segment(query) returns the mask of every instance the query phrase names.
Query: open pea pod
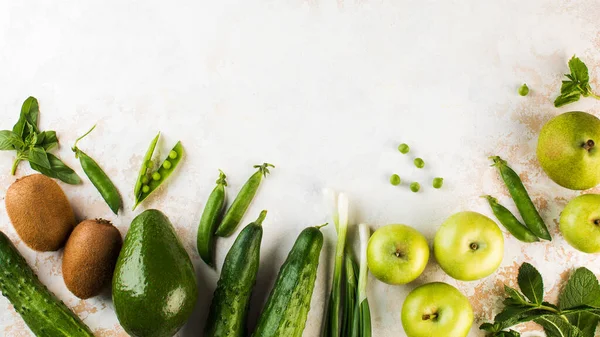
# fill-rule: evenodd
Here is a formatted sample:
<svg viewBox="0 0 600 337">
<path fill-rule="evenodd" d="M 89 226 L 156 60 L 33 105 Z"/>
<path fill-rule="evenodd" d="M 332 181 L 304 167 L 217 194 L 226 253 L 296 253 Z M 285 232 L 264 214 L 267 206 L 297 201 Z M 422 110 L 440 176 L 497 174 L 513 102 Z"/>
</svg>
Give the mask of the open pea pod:
<svg viewBox="0 0 600 337">
<path fill-rule="evenodd" d="M 151 160 L 160 134 L 159 133 L 152 142 L 146 154 L 134 189 L 135 195 L 135 204 L 133 208 L 134 209 L 163 183 L 173 173 L 183 157 L 184 152 L 183 147 L 180 141 L 174 146 L 155 172 L 150 172 L 153 166 Z"/>
</svg>

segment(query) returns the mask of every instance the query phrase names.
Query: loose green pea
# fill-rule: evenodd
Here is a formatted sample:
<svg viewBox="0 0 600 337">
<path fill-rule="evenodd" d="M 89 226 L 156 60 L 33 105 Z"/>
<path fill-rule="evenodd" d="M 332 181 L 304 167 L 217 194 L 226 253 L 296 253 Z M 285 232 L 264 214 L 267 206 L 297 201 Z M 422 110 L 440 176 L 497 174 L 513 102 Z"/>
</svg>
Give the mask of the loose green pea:
<svg viewBox="0 0 600 337">
<path fill-rule="evenodd" d="M 423 168 L 425 165 L 425 161 L 424 163 L 423 159 L 419 158 L 415 158 L 414 161 L 414 165 L 418 168 Z"/>
<path fill-rule="evenodd" d="M 149 180 L 147 176 L 143 176 L 141 180 L 143 184 L 148 184 Z"/>
<path fill-rule="evenodd" d="M 418 182 L 414 182 L 410 184 L 410 187 L 411 191 L 416 193 L 417 192 L 420 190 L 420 184 Z"/>
<path fill-rule="evenodd" d="M 171 162 L 167 160 L 165 160 L 164 164 L 163 162 L 163 167 L 166 169 L 170 169 L 171 167 Z"/>
<path fill-rule="evenodd" d="M 409 146 L 407 144 L 403 143 L 398 146 L 398 151 L 402 153 L 403 154 L 407 154 L 410 150 Z"/>
<path fill-rule="evenodd" d="M 401 178 L 396 174 L 392 174 L 390 178 L 390 183 L 395 186 L 399 185 L 401 182 Z"/>
<path fill-rule="evenodd" d="M 148 193 L 150 189 L 148 185 L 143 185 L 142 189 L 143 193 Z"/>
<path fill-rule="evenodd" d="M 152 175 L 152 179 L 156 181 L 160 180 L 161 178 L 161 174 L 158 172 L 154 172 Z"/>
<path fill-rule="evenodd" d="M 441 188 L 443 184 L 443 178 L 439 177 L 437 177 L 433 179 L 432 186 L 437 189 Z"/>
<path fill-rule="evenodd" d="M 172 150 L 173 151 L 170 151 L 168 156 L 170 159 L 174 159 L 177 158 L 177 154 L 178 156 L 177 152 Z"/>
<path fill-rule="evenodd" d="M 524 84 L 518 89 L 518 93 L 520 96 L 524 96 L 528 95 L 529 91 L 528 85 Z"/>
</svg>

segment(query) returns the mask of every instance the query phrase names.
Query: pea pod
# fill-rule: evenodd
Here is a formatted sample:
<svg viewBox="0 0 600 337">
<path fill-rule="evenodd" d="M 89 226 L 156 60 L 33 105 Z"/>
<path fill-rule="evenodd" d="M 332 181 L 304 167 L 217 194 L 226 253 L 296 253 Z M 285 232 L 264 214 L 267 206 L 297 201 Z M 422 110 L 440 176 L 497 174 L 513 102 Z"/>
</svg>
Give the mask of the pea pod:
<svg viewBox="0 0 600 337">
<path fill-rule="evenodd" d="M 163 183 L 174 171 L 182 159 L 184 152 L 183 147 L 180 141 L 176 143 L 176 144 L 165 159 L 160 165 L 158 169 L 152 173 L 149 172 L 152 167 L 151 163 L 151 159 L 158 140 L 159 133 L 152 142 L 146 154 L 134 191 L 137 192 L 134 209 Z"/>
<path fill-rule="evenodd" d="M 263 177 L 270 173 L 269 171 L 269 167 L 275 168 L 274 166 L 267 163 L 260 165 L 256 165 L 253 167 L 258 169 L 248 180 L 242 187 L 232 204 L 226 212 L 224 217 L 216 232 L 216 236 L 225 237 L 230 236 L 236 229 L 243 217 L 257 192 Z"/>
<path fill-rule="evenodd" d="M 202 260 L 209 266 L 214 267 L 213 260 L 214 234 L 223 211 L 226 197 L 225 192 L 225 188 L 227 185 L 226 176 L 221 170 L 219 178 L 216 182 L 218 184 L 211 193 L 207 201 L 198 227 L 197 240 L 197 249 Z"/>
<path fill-rule="evenodd" d="M 113 183 L 107 175 L 97 163 L 97 162 L 77 147 L 77 143 L 95 129 L 96 125 L 94 125 L 91 129 L 82 136 L 77 138 L 71 150 L 75 153 L 75 157 L 79 159 L 83 170 L 89 179 L 99 192 L 114 214 L 118 214 L 119 209 L 122 207 L 122 201 L 119 192 Z"/>
<path fill-rule="evenodd" d="M 255 284 L 259 266 L 260 256 L 260 247 L 263 234 L 262 223 L 268 211 L 262 211 L 258 219 L 244 228 L 240 233 L 226 256 L 219 281 L 212 300 L 205 329 L 204 337 L 246 337 L 246 322 L 252 291 Z"/>
<path fill-rule="evenodd" d="M 506 208 L 502 205 L 498 203 L 497 199 L 489 195 L 486 195 L 482 198 L 486 198 L 493 212 L 496 217 L 505 228 L 516 238 L 521 241 L 526 242 L 535 242 L 539 241 L 538 237 L 534 234 L 524 225 Z"/>
<path fill-rule="evenodd" d="M 533 234 L 542 239 L 551 240 L 551 236 L 543 220 L 539 214 L 520 178 L 516 172 L 509 167 L 506 161 L 497 156 L 490 157 L 494 162 L 493 166 L 497 167 L 504 182 L 508 189 L 511 196 L 514 201 L 525 224 Z"/>
</svg>

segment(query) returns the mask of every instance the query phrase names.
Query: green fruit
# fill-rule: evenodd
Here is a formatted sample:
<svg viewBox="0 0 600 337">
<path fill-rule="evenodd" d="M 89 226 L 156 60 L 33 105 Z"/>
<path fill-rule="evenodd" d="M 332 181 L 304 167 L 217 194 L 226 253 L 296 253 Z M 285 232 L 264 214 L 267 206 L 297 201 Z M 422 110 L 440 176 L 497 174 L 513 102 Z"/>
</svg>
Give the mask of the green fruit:
<svg viewBox="0 0 600 337">
<path fill-rule="evenodd" d="M 124 241 L 117 263 L 113 279 L 113 300 L 117 316 L 124 329 L 133 337 L 171 337 L 183 326 L 192 312 L 198 296 L 195 273 L 190 258 L 177 237 L 172 225 L 166 216 L 158 210 L 146 210 L 133 220 Z"/>
<path fill-rule="evenodd" d="M 504 245 L 504 240 L 502 232 L 495 222 L 484 215 L 474 212 L 459 212 L 449 217 L 438 230 L 434 239 L 434 254 L 442 269 L 450 276 L 459 280 L 468 281 L 480 279 L 493 273 L 499 266 L 503 259 Z"/>
<path fill-rule="evenodd" d="M 568 243 L 575 248 L 583 252 L 590 253 L 596 253 L 600 252 L 600 194 L 587 194 L 576 197 L 570 201 L 561 213 L 559 226 L 561 232 Z"/>
<path fill-rule="evenodd" d="M 540 133 L 537 146 L 537 157 L 543 169 L 550 178 L 558 184 L 566 188 L 576 190 L 582 190 L 594 187 L 600 183 L 600 152 L 598 146 L 600 139 L 600 119 L 588 113 L 576 111 L 564 113 L 552 119 L 544 125 Z"/>
<path fill-rule="evenodd" d="M 393 224 L 379 228 L 371 237 L 368 244 L 367 253 L 368 266 L 374 276 L 381 281 L 390 284 L 405 284 L 414 280 L 422 273 L 426 266 L 429 258 L 429 247 L 425 237 L 414 228 L 400 224 Z"/>
<path fill-rule="evenodd" d="M 403 327 L 408 337 L 466 337 L 468 334 L 474 319 L 473 311 L 468 299 L 455 288 L 445 283 L 435 282 L 420 286 L 413 290 L 406 298 L 403 305 L 401 317 Z"/>
</svg>

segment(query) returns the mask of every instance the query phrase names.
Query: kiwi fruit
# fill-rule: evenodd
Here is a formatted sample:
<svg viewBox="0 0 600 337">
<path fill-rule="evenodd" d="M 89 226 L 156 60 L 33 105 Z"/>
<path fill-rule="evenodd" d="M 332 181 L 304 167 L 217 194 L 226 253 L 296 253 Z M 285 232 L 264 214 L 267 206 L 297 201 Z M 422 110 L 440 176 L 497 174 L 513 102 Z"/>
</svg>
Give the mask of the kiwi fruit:
<svg viewBox="0 0 600 337">
<path fill-rule="evenodd" d="M 39 174 L 33 174 L 17 180 L 7 189 L 5 200 L 7 213 L 18 235 L 27 246 L 37 251 L 54 251 L 63 247 L 69 235 L 76 224 L 76 218 L 69 202 L 62 189 L 52 178 Z"/>
<path fill-rule="evenodd" d="M 64 282 L 69 290 L 76 296 L 82 299 L 86 299 L 97 295 L 102 291 L 103 287 L 111 282 L 114 270 L 122 245 L 121 233 L 109 221 L 102 219 L 94 220 L 85 220 L 76 226 L 69 238 L 64 250 L 62 269 Z"/>
</svg>

